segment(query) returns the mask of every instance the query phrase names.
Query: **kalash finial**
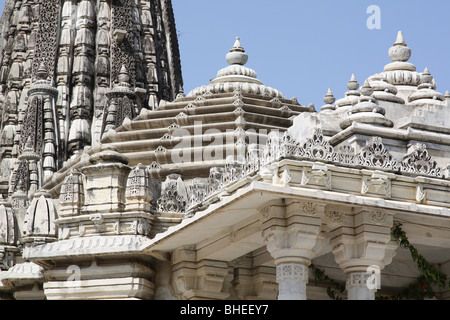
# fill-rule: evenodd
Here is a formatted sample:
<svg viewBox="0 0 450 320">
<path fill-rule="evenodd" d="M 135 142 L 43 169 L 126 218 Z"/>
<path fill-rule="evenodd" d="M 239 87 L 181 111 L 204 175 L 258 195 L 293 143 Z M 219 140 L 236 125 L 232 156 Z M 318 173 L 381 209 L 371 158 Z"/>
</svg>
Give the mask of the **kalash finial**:
<svg viewBox="0 0 450 320">
<path fill-rule="evenodd" d="M 130 78 L 128 71 L 125 65 L 122 65 L 121 69 L 118 76 L 118 82 L 121 84 L 129 84 Z"/>
<path fill-rule="evenodd" d="M 236 37 L 236 41 L 235 41 L 234 45 L 229 52 L 226 57 L 228 63 L 231 65 L 237 64 L 238 65 L 242 65 L 242 66 L 246 64 L 248 60 L 248 56 L 245 52 L 245 49 L 241 46 L 240 39 L 239 37 Z"/>
<path fill-rule="evenodd" d="M 37 68 L 36 75 L 36 79 L 39 80 L 47 80 L 48 76 L 49 75 L 46 67 L 44 62 L 41 62 L 38 69 Z"/>
<path fill-rule="evenodd" d="M 354 74 L 352 74 L 351 78 L 347 84 L 347 88 L 352 91 L 354 91 L 358 90 L 359 86 L 359 83 L 358 83 Z"/>
<path fill-rule="evenodd" d="M 408 48 L 403 36 L 403 32 L 399 31 L 398 33 L 396 43 L 395 41 L 394 46 L 389 49 L 389 55 L 390 59 L 394 62 L 407 62 L 411 57 L 412 52 L 410 48 Z"/>
</svg>

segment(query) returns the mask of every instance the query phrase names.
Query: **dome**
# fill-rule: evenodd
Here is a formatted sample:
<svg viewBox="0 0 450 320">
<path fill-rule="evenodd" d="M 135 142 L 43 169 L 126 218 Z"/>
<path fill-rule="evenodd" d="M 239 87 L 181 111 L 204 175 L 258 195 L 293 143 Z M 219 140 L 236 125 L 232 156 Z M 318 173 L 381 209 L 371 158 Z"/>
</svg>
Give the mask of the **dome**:
<svg viewBox="0 0 450 320">
<path fill-rule="evenodd" d="M 247 93 L 265 96 L 273 98 L 285 99 L 285 96 L 279 91 L 273 88 L 265 86 L 261 81 L 257 79 L 257 72 L 245 66 L 248 60 L 248 56 L 245 52 L 245 50 L 241 45 L 239 36 L 237 37 L 234 45 L 226 56 L 226 59 L 229 64 L 229 66 L 219 70 L 215 79 L 211 80 L 210 84 L 196 88 L 189 93 L 187 97 L 193 97 L 205 94 L 230 93 L 236 91 L 242 91 L 243 93 Z"/>
</svg>

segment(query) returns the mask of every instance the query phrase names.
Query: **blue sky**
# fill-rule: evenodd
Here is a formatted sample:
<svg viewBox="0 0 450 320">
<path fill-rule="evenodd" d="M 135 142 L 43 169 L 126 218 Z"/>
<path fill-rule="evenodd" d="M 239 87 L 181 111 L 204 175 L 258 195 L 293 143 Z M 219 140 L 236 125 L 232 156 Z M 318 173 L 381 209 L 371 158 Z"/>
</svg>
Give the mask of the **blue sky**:
<svg viewBox="0 0 450 320">
<path fill-rule="evenodd" d="M 450 20 L 448 16 L 450 1 L 436 0 L 370 0 L 276 0 L 172 0 L 178 28 L 185 90 L 186 94 L 196 87 L 206 84 L 216 76 L 217 71 L 227 65 L 225 56 L 233 44 L 236 36 L 241 37 L 241 41 L 250 58 L 247 66 L 257 71 L 259 79 L 267 85 L 282 91 L 288 98 L 297 97 L 302 105 L 313 103 L 320 108 L 328 88 L 340 99 L 347 90 L 346 85 L 353 72 L 361 85 L 368 76 L 382 71 L 384 66 L 390 62 L 387 51 L 394 44 L 398 30 L 402 30 L 408 45 L 413 51 L 411 61 L 421 73 L 427 66 L 436 80 L 440 91 L 450 90 Z M 367 20 L 372 16 L 366 12 L 369 5 L 377 5 L 381 11 L 381 29 L 370 30 L 367 26 Z M 0 0 L 2 9 L 5 1 Z"/>
</svg>

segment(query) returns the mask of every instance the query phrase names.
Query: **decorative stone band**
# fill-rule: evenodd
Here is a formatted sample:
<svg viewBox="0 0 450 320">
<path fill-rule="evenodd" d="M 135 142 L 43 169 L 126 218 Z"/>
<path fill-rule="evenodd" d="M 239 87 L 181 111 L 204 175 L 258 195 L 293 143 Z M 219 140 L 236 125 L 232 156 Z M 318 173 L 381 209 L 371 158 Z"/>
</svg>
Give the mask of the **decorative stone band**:
<svg viewBox="0 0 450 320">
<path fill-rule="evenodd" d="M 355 272 L 349 274 L 347 279 L 346 288 L 348 295 L 348 300 L 375 300 L 375 293 L 380 287 L 380 280 L 379 275 L 375 275 L 367 272 Z"/>
<path fill-rule="evenodd" d="M 267 165 L 285 158 L 289 159 L 302 160 L 324 161 L 346 166 L 358 166 L 396 172 L 411 174 L 424 175 L 437 178 L 443 178 L 443 170 L 439 168 L 436 161 L 429 155 L 425 144 L 417 144 L 413 147 L 411 152 L 400 161 L 395 160 L 383 144 L 382 138 L 378 137 L 374 137 L 367 141 L 366 145 L 359 154 L 356 154 L 354 149 L 349 146 L 344 145 L 336 149 L 329 144 L 325 139 L 321 130 L 316 128 L 312 137 L 301 142 L 295 141 L 291 135 L 287 132 L 282 135 L 278 133 L 270 133 L 263 154 L 261 165 Z"/>
<path fill-rule="evenodd" d="M 270 133 L 265 146 L 248 145 L 246 154 L 242 157 L 228 157 L 225 168 L 212 168 L 209 180 L 209 186 L 202 200 L 211 198 L 233 185 L 239 184 L 243 185 L 250 177 L 260 175 L 263 179 L 272 164 L 283 159 L 289 159 L 303 161 L 312 161 L 328 163 L 346 167 L 376 170 L 384 171 L 390 174 L 400 174 L 426 176 L 434 178 L 444 178 L 444 172 L 433 158 L 429 155 L 425 144 L 418 144 L 413 147 L 411 152 L 400 160 L 396 160 L 385 147 L 381 137 L 374 137 L 367 141 L 366 145 L 358 155 L 350 145 L 342 145 L 338 148 L 334 148 L 325 138 L 321 130 L 316 128 L 312 137 L 298 143 L 288 132 L 281 134 L 277 132 Z M 371 189 L 390 197 L 391 187 L 388 181 L 381 181 L 378 176 L 373 176 L 369 179 L 365 180 L 362 194 L 367 193 Z M 305 178 L 330 188 L 329 174 L 316 164 L 312 171 L 304 175 Z M 200 201 L 191 201 L 190 211 Z M 269 172 L 268 176 L 271 181 L 274 173 Z M 288 184 L 289 176 L 282 177 Z"/>
<path fill-rule="evenodd" d="M 372 275 L 366 272 L 354 272 L 349 274 L 347 280 L 346 285 L 346 289 L 349 290 L 353 288 L 368 288 L 367 285 L 369 277 Z"/>
<path fill-rule="evenodd" d="M 306 283 L 308 282 L 308 276 L 309 268 L 304 265 L 296 263 L 284 263 L 277 266 L 277 282 L 279 283 L 285 281 L 302 281 Z"/>
<path fill-rule="evenodd" d="M 85 255 L 90 256 L 97 254 L 107 255 L 122 254 L 130 254 L 141 253 L 144 248 L 146 248 L 151 240 L 147 237 L 141 236 L 94 236 L 96 237 L 80 238 L 74 238 L 51 243 L 33 246 L 25 246 L 23 250 L 23 255 L 25 259 L 36 260 L 50 258 L 58 259 L 59 258 L 63 259 L 70 256 L 75 256 L 79 257 Z"/>
</svg>

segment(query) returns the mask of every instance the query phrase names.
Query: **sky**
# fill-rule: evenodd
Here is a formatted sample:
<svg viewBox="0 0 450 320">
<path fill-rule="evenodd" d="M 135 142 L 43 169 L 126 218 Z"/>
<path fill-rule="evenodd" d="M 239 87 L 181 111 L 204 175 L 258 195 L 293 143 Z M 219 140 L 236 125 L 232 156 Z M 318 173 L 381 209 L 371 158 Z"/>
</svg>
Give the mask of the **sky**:
<svg viewBox="0 0 450 320">
<path fill-rule="evenodd" d="M 346 84 L 354 73 L 361 86 L 367 77 L 383 71 L 384 66 L 390 62 L 388 51 L 395 41 L 399 30 L 403 31 L 405 41 L 412 50 L 410 62 L 415 64 L 420 73 L 427 67 L 435 78 L 440 92 L 450 91 L 450 20 L 448 16 L 450 9 L 450 1 L 436 0 L 370 0 L 276 0 L 172 0 L 179 36 L 185 92 L 204 84 L 216 76 L 217 71 L 227 65 L 225 56 L 234 43 L 234 38 L 238 36 L 249 57 L 247 65 L 258 73 L 258 78 L 266 85 L 280 90 L 289 99 L 295 96 L 303 106 L 314 102 L 317 110 L 324 105 L 323 99 L 330 87 L 337 98 L 342 98 L 347 90 Z M 367 25 L 374 26 L 373 11 L 367 12 L 371 5 L 379 6 L 380 20 L 379 29 L 369 29 Z"/>
<path fill-rule="evenodd" d="M 403 31 L 406 43 L 412 50 L 411 61 L 421 73 L 427 66 L 435 78 L 440 92 L 450 91 L 450 20 L 448 16 L 450 9 L 450 1 L 446 0 L 309 0 L 172 0 L 179 39 L 185 94 L 197 87 L 208 84 L 211 79 L 215 78 L 218 70 L 227 66 L 225 56 L 233 45 L 236 36 L 241 38 L 241 43 L 250 57 L 246 66 L 255 70 L 260 80 L 266 85 L 280 90 L 289 99 L 295 96 L 302 105 L 315 104 L 317 110 L 321 108 L 326 91 L 331 88 L 337 99 L 342 98 L 347 90 L 346 85 L 353 73 L 361 86 L 367 77 L 383 71 L 384 66 L 390 62 L 388 51 L 395 41 L 399 30 Z M 380 11 L 367 11 L 374 4 Z M 4 7 L 5 0 L 0 0 L 0 7 Z"/>
</svg>

